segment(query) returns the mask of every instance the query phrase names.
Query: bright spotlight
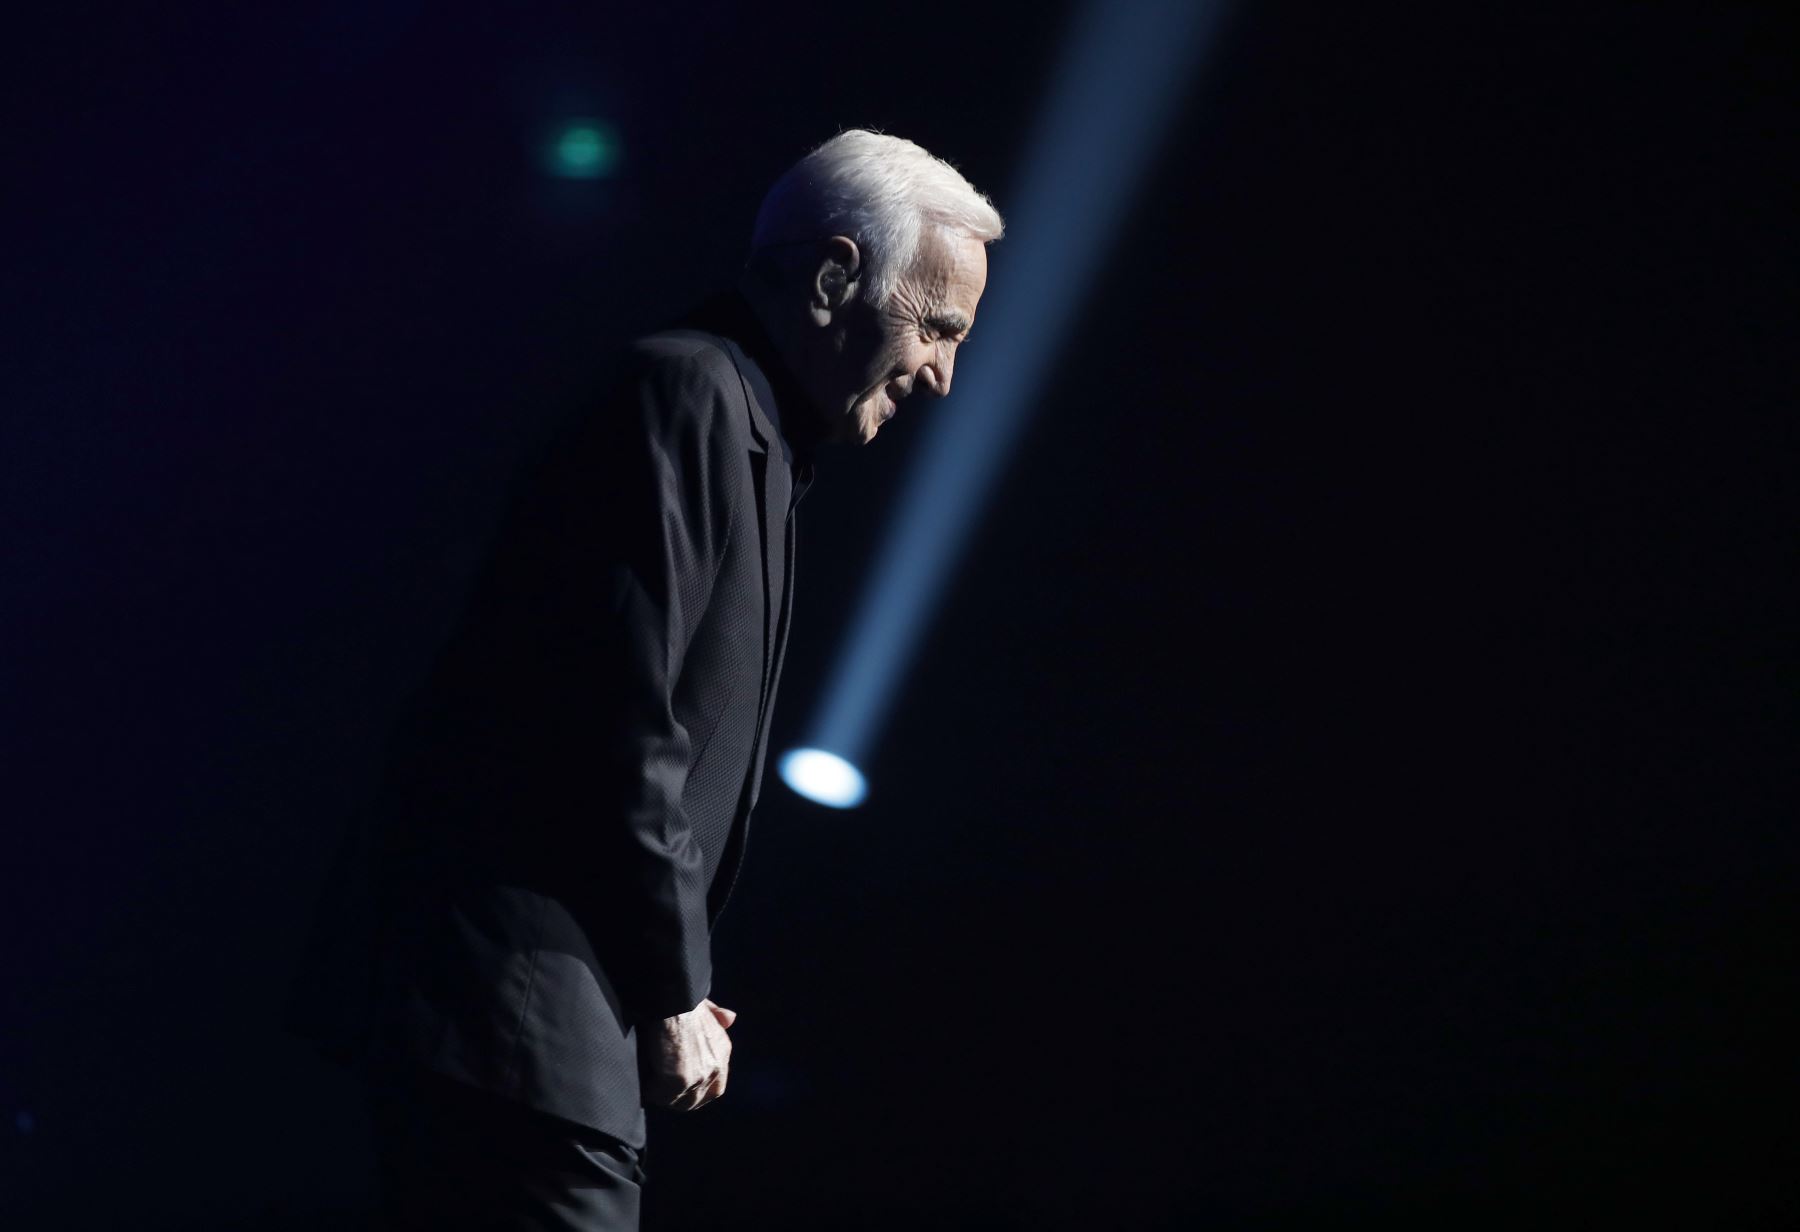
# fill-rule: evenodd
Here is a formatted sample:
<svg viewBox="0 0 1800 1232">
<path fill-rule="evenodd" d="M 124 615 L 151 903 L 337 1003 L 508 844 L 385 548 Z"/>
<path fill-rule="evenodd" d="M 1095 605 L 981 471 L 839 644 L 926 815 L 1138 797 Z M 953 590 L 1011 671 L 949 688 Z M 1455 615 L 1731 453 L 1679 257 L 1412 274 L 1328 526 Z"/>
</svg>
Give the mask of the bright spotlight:
<svg viewBox="0 0 1800 1232">
<path fill-rule="evenodd" d="M 1227 0 L 1087 0 L 1069 31 L 1064 56 L 1007 207 L 1007 236 L 995 261 L 994 282 L 980 308 L 982 343 L 955 374 L 955 413 L 928 417 L 919 459 L 887 524 L 888 535 L 809 733 L 811 740 L 859 761 L 869 754 L 906 669 L 1013 443 L 1018 440 L 1061 344 L 1119 228 L 1170 117 L 1229 8 Z"/>
<path fill-rule="evenodd" d="M 866 794 L 866 785 L 863 774 L 848 761 L 836 754 L 813 748 L 801 748 L 787 753 L 780 762 L 780 774 L 790 788 L 802 796 L 821 804 L 837 808 L 854 808 L 862 802 Z"/>
</svg>

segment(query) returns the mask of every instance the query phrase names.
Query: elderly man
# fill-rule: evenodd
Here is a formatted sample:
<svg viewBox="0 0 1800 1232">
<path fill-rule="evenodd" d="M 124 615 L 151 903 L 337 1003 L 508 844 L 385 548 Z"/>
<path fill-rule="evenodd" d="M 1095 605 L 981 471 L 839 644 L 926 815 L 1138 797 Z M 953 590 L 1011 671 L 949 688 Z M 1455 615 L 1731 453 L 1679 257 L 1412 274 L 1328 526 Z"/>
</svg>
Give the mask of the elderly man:
<svg viewBox="0 0 1800 1232">
<path fill-rule="evenodd" d="M 734 1012 L 714 1003 L 710 934 L 735 880 L 758 791 L 791 610 L 795 506 L 812 479 L 814 450 L 826 441 L 869 442 L 916 389 L 944 396 L 986 282 L 985 246 L 1003 231 L 994 206 L 949 165 L 897 137 L 852 129 L 810 152 L 769 190 L 739 285 L 630 347 L 608 397 L 567 420 L 520 481 L 458 629 L 394 732 L 377 804 L 340 853 L 290 1013 L 295 1028 L 368 1077 L 384 1215 L 394 1227 L 636 1228 L 649 1107 L 691 1112 L 726 1092 Z"/>
</svg>

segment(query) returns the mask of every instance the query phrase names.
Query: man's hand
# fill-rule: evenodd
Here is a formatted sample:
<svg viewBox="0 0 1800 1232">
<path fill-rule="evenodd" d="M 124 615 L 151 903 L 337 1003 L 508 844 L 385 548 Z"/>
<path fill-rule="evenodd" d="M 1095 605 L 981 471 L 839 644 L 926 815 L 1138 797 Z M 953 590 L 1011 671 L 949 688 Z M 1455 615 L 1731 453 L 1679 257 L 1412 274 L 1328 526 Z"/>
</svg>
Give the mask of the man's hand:
<svg viewBox="0 0 1800 1232">
<path fill-rule="evenodd" d="M 726 1030 L 736 1019 L 737 1013 L 704 999 L 694 1010 L 666 1019 L 645 1030 L 638 1050 L 643 1099 L 645 1107 L 664 1107 L 679 1111 L 693 1111 L 725 1093 L 731 1046 Z"/>
</svg>

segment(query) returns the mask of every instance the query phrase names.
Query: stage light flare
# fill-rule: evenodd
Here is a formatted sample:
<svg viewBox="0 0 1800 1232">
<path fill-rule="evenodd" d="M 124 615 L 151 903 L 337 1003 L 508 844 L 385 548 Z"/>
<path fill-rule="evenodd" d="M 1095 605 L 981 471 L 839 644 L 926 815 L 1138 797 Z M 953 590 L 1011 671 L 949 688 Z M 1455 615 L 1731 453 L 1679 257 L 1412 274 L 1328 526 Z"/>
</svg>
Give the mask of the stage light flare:
<svg viewBox="0 0 1800 1232">
<path fill-rule="evenodd" d="M 848 809 L 861 804 L 866 795 L 866 782 L 861 772 L 847 760 L 833 753 L 818 748 L 801 748 L 788 752 L 779 763 L 781 776 L 791 789 L 806 798 L 830 807 Z"/>
</svg>

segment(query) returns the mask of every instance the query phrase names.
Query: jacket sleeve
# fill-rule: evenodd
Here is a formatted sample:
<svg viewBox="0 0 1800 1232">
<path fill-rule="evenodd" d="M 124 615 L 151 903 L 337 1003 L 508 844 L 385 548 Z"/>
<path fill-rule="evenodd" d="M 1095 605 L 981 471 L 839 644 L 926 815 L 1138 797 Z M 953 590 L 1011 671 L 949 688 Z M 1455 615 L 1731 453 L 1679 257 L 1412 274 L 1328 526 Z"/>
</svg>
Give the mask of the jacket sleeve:
<svg viewBox="0 0 1800 1232">
<path fill-rule="evenodd" d="M 729 426 L 733 386 L 708 353 L 647 355 L 638 350 L 595 424 L 602 435 L 600 473 L 589 490 L 608 531 L 604 581 L 610 619 L 597 631 L 611 696 L 594 698 L 605 806 L 617 815 L 594 820 L 614 831 L 609 848 L 622 867 L 608 871 L 607 882 L 622 898 L 624 970 L 614 973 L 632 1021 L 646 1024 L 691 1010 L 711 991 L 711 969 L 704 863 L 682 804 L 691 755 L 690 733 L 676 716 L 675 697 L 688 649 L 711 601 L 725 551 L 746 458 Z"/>
</svg>

